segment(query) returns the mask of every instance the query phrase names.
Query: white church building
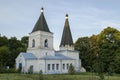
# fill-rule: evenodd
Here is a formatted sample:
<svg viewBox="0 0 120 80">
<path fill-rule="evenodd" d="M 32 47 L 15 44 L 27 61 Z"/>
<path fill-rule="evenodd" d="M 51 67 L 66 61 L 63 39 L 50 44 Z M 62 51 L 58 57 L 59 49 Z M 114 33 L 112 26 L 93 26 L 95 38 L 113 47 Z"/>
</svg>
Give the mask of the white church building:
<svg viewBox="0 0 120 80">
<path fill-rule="evenodd" d="M 22 68 L 21 69 L 21 71 L 25 73 L 27 73 L 29 71 L 30 67 L 32 68 L 34 73 L 39 73 L 40 70 L 42 70 L 44 74 L 56 74 L 67 73 L 68 71 L 69 65 L 72 64 L 77 72 L 85 72 L 85 70 L 81 65 L 81 60 L 79 58 L 79 52 L 74 50 L 74 48 L 73 41 L 69 24 L 68 18 L 68 14 L 66 14 L 65 24 L 64 27 L 61 42 L 59 48 L 61 50 L 56 51 L 54 50 L 53 43 L 53 33 L 50 31 L 44 16 L 43 8 L 41 8 L 41 14 L 31 33 L 29 35 L 29 40 L 28 47 L 26 52 L 22 52 L 17 56 L 16 61 L 16 69 Z"/>
</svg>

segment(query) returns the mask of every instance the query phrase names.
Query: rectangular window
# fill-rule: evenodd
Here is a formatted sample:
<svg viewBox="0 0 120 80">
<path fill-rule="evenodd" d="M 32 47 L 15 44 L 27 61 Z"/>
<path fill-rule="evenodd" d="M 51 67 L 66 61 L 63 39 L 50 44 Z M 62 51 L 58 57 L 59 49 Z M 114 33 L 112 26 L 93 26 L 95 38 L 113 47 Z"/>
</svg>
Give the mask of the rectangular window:
<svg viewBox="0 0 120 80">
<path fill-rule="evenodd" d="M 56 64 L 56 70 L 59 70 L 59 64 Z"/>
<path fill-rule="evenodd" d="M 67 64 L 67 70 L 69 68 L 69 64 Z"/>
<path fill-rule="evenodd" d="M 48 66 L 48 70 L 50 70 L 50 64 L 48 64 L 47 68 Z"/>
<path fill-rule="evenodd" d="M 52 70 L 56 69 L 55 68 L 55 64 L 52 64 Z"/>
<path fill-rule="evenodd" d="M 65 64 L 63 64 L 63 69 L 65 69 Z"/>
</svg>

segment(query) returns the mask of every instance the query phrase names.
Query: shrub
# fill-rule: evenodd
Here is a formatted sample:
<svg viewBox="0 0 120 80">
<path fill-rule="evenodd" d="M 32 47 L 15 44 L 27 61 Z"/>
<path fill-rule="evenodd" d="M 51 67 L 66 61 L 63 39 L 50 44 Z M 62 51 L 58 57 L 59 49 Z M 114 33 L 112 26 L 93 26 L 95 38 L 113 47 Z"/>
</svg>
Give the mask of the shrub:
<svg viewBox="0 0 120 80">
<path fill-rule="evenodd" d="M 41 69 L 39 72 L 39 80 L 43 80 L 43 73 Z"/>
<path fill-rule="evenodd" d="M 30 66 L 28 72 L 28 74 L 33 74 L 33 66 Z"/>
<path fill-rule="evenodd" d="M 73 65 L 71 63 L 68 70 L 68 73 L 72 75 L 75 74 L 75 70 Z"/>
<path fill-rule="evenodd" d="M 12 68 L 8 69 L 4 67 L 0 67 L 0 73 L 17 73 L 17 70 L 14 68 Z"/>
<path fill-rule="evenodd" d="M 18 68 L 17 72 L 20 73 L 21 73 L 22 68 Z"/>
</svg>

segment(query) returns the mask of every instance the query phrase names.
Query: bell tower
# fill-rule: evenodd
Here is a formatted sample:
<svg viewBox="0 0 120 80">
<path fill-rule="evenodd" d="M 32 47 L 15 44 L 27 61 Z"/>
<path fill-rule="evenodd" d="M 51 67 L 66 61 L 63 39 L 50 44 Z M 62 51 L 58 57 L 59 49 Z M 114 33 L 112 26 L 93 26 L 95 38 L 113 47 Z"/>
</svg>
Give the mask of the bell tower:
<svg viewBox="0 0 120 80">
<path fill-rule="evenodd" d="M 44 10 L 45 9 L 41 8 L 41 14 L 32 31 L 29 35 L 29 42 L 27 52 L 34 53 L 32 54 L 37 55 L 35 56 L 39 58 L 45 55 L 54 55 L 53 42 L 53 33 L 51 32 L 50 31 L 45 18 L 44 15 Z"/>
<path fill-rule="evenodd" d="M 60 46 L 60 50 L 74 50 L 73 40 L 72 37 L 70 28 L 69 24 L 68 15 L 67 13 L 65 17 L 66 19 L 65 18 L 65 23 L 64 27 L 61 41 Z"/>
</svg>

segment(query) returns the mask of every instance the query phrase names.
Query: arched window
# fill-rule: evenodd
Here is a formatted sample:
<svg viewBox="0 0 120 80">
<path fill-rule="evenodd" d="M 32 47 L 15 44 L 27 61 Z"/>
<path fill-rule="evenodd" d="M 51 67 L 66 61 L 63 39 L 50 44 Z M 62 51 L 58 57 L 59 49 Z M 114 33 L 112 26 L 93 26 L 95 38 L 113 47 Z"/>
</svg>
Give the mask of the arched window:
<svg viewBox="0 0 120 80">
<path fill-rule="evenodd" d="M 35 47 L 35 40 L 33 38 L 32 43 L 32 47 Z"/>
<path fill-rule="evenodd" d="M 48 41 L 47 38 L 44 42 L 44 47 L 48 47 Z"/>
</svg>

